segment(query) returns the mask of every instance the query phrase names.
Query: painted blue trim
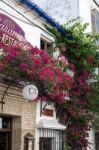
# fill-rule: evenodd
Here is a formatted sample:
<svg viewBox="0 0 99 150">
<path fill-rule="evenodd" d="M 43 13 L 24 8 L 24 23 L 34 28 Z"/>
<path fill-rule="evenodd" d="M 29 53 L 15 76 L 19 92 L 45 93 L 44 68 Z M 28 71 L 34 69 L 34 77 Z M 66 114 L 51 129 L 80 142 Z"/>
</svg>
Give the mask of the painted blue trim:
<svg viewBox="0 0 99 150">
<path fill-rule="evenodd" d="M 67 38 L 72 38 L 69 33 L 69 32 L 63 29 L 63 27 L 56 22 L 54 21 L 55 20 L 50 17 L 51 16 L 46 15 L 48 14 L 46 13 L 38 6 L 33 2 L 30 0 L 20 0 L 20 2 L 26 5 L 37 13 L 43 18 L 50 24 L 54 27 L 58 29 L 63 35 L 69 37 Z"/>
</svg>

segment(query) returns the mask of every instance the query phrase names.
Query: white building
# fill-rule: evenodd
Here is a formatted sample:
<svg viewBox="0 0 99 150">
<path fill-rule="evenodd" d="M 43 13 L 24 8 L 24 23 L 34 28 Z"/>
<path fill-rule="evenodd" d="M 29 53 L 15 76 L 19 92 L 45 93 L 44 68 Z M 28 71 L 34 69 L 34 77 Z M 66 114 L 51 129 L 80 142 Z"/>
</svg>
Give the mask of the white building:
<svg viewBox="0 0 99 150">
<path fill-rule="evenodd" d="M 13 93 L 18 89 L 12 86 L 7 93 L 9 97 L 5 96 L 5 103 L 2 110 L 2 103 L 0 103 L 0 150 L 26 150 L 32 150 L 34 147 L 34 150 L 43 150 L 46 145 L 45 143 L 49 140 L 49 144 L 46 150 L 50 150 L 50 147 L 52 147 L 52 150 L 58 150 L 62 149 L 59 142 L 59 139 L 63 139 L 59 131 L 63 131 L 65 128 L 63 125 L 59 124 L 56 118 L 56 114 L 53 105 L 47 105 L 45 111 L 45 115 L 41 115 L 40 102 L 36 104 L 33 102 L 29 103 L 20 96 L 20 89 L 17 93 L 19 98 L 14 98 Z M 89 22 L 90 25 L 87 32 L 95 31 L 99 30 L 98 25 L 95 29 L 93 24 L 92 26 L 91 11 L 94 15 L 98 16 L 97 10 L 99 11 L 98 5 L 92 0 L 61 0 L 63 1 L 57 0 L 44 0 L 43 2 L 40 0 L 21 0 L 21 4 L 19 0 L 0 0 L 0 16 L 2 14 L 8 17 L 9 22 L 7 22 L 8 28 L 13 28 L 11 24 L 13 21 L 19 25 L 22 29 L 22 33 L 26 40 L 30 42 L 34 46 L 36 46 L 47 51 L 54 39 L 50 33 L 46 29 L 44 26 L 45 24 L 52 25 L 58 28 L 62 32 L 63 32 L 62 28 L 56 23 L 45 13 L 38 8 L 33 2 L 37 3 L 38 5 L 41 4 L 41 7 L 51 16 L 57 20 L 61 25 L 65 21 L 70 18 L 74 18 L 80 16 L 86 21 L 84 22 Z M 25 144 L 24 137 L 27 135 L 29 139 L 35 137 L 35 142 L 33 146 L 31 142 L 27 144 L 27 140 Z M 6 89 L 7 85 L 6 83 L 2 83 L 0 79 L 0 95 Z M 90 134 L 90 141 L 94 143 L 94 133 L 93 130 Z M 97 17 L 94 17 L 96 26 L 97 24 Z M 1 22 L 2 24 L 2 20 L 0 17 L 0 28 L 2 27 Z M 94 146 L 88 149 L 90 150 L 94 150 Z M 43 110 L 45 105 L 43 102 L 42 106 Z M 39 144 L 42 144 L 41 149 L 39 148 Z M 9 123 L 10 125 L 11 128 L 7 128 Z M 54 144 L 52 143 L 57 143 L 58 141 L 59 145 Z M 6 129 L 3 128 L 4 124 L 5 124 Z M 13 92 L 10 90 L 13 89 Z M 6 24 L 6 20 L 5 22 L 4 24 Z M 60 140 L 61 143 L 63 142 Z M 1 36 L 0 39 L 1 41 Z"/>
<path fill-rule="evenodd" d="M 43 0 L 45 1 L 37 0 L 31 0 L 33 1 L 39 5 L 42 8 L 51 16 L 57 21 L 61 24 L 63 24 L 70 19 L 73 19 L 79 16 L 84 20 L 82 21 L 89 23 L 89 25 L 86 31 L 87 32 L 95 32 L 93 33 L 99 32 L 99 0 L 61 0 Z M 99 130 L 97 129 L 96 131 L 92 129 L 91 128 L 91 132 L 89 132 L 89 142 L 93 144 L 89 145 L 89 150 L 99 150 Z M 97 69 L 97 73 L 99 73 L 99 69 Z"/>
<path fill-rule="evenodd" d="M 53 104 L 49 105 L 44 102 L 40 101 L 36 103 L 32 101 L 32 102 L 27 101 L 27 100 L 22 97 L 22 88 L 17 87 L 17 85 L 12 85 L 9 87 L 7 82 L 0 78 L 0 150 L 46 150 L 44 149 L 51 150 L 62 150 L 63 148 L 63 131 L 66 127 L 60 124 L 56 118 L 56 113 Z M 0 0 L 0 43 L 2 43 L 6 45 L 7 46 L 11 45 L 13 40 L 19 38 L 17 37 L 21 37 L 31 43 L 32 45 L 45 50 L 46 52 L 54 40 L 53 36 L 46 29 L 44 25 L 46 24 L 50 26 L 51 25 L 55 26 L 56 27 L 63 32 L 63 29 L 56 23 L 45 13 L 38 7 L 32 2 L 27 0 L 23 1 L 15 0 Z M 6 90 L 6 94 L 4 94 L 5 92 Z"/>
<path fill-rule="evenodd" d="M 84 19 L 85 22 L 89 23 L 89 27 L 87 31 L 87 32 L 91 32 L 92 30 L 92 18 L 91 14 L 94 13 L 96 13 L 96 17 L 97 17 L 96 21 L 97 25 L 97 31 L 99 31 L 98 23 L 97 22 L 99 19 L 98 15 L 99 17 L 98 11 L 99 13 L 99 1 L 97 0 L 61 0 L 63 1 L 59 0 L 42 0 L 44 1 L 38 0 L 31 0 L 40 6 L 45 12 L 51 16 L 58 22 L 61 24 L 64 24 L 68 19 L 72 19 L 77 17 L 80 16 L 81 16 L 83 20 Z M 93 11 L 97 10 L 96 11 L 96 12 Z"/>
</svg>

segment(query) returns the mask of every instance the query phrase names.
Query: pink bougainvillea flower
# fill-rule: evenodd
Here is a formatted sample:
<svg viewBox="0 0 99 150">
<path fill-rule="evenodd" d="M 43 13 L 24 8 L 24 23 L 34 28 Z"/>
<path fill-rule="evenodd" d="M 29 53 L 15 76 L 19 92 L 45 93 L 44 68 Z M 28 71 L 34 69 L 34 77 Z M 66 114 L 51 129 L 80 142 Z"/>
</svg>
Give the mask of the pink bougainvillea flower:
<svg viewBox="0 0 99 150">
<path fill-rule="evenodd" d="M 74 64 L 68 63 L 68 65 L 69 69 L 73 71 L 74 73 L 75 71 L 75 69 Z"/>
<path fill-rule="evenodd" d="M 64 103 L 66 95 L 64 92 L 59 92 L 57 93 L 52 95 L 53 99 L 54 98 L 56 102 L 60 103 Z"/>
<path fill-rule="evenodd" d="M 48 94 L 51 99 L 53 99 L 54 103 L 57 100 L 58 103 L 63 103 L 64 99 L 65 101 L 66 94 L 62 91 L 66 91 L 71 85 L 72 80 L 74 80 L 66 73 L 66 69 L 65 71 L 61 68 L 63 67 L 58 65 L 60 64 L 57 64 L 56 60 L 52 59 L 54 58 L 52 57 L 45 52 L 41 50 L 36 47 L 32 47 L 31 45 L 27 45 L 25 42 L 26 45 L 22 46 L 23 42 L 15 47 L 10 47 L 5 51 L 5 55 L 3 56 L 3 60 L 1 61 L 1 65 L 2 63 L 4 64 L 3 67 L 5 71 L 5 72 L 9 70 L 12 69 L 13 71 L 13 64 L 14 66 L 14 67 L 19 67 L 20 71 L 19 69 L 20 77 L 22 72 L 24 72 L 24 76 L 26 73 L 26 78 L 28 77 L 29 80 L 35 80 L 35 79 L 42 83 L 45 88 L 47 88 Z M 62 56 L 60 56 L 60 61 L 67 66 L 68 65 L 68 61 L 66 57 Z M 1 71 L 2 73 L 2 64 L 0 69 Z M 24 58 L 23 57 L 26 58 L 27 59 L 22 59 Z M 26 48 L 29 47 L 29 49 Z M 14 65 L 13 63 L 14 63 L 16 64 Z M 53 95 L 52 97 L 50 96 Z M 25 52 L 24 50 L 25 48 Z M 10 69 L 9 68 L 10 66 Z M 8 75 L 8 72 L 7 73 Z"/>
<path fill-rule="evenodd" d="M 71 77 L 66 71 L 64 74 L 64 78 L 67 82 L 68 81 L 72 83 L 74 81 L 73 77 Z"/>
<path fill-rule="evenodd" d="M 63 82 L 63 79 L 61 75 L 59 77 L 57 74 L 56 79 L 57 83 L 60 84 Z"/>
<path fill-rule="evenodd" d="M 4 71 L 3 70 L 3 68 L 4 64 L 2 63 L 0 63 L 0 72 Z"/>
<path fill-rule="evenodd" d="M 48 99 L 44 96 L 41 97 L 42 101 L 46 101 Z"/>
<path fill-rule="evenodd" d="M 53 79 L 54 81 L 54 73 L 52 69 L 48 67 L 43 67 L 41 71 L 39 72 L 39 76 L 40 80 L 43 76 L 44 79 L 48 79 L 52 81 Z"/>
<path fill-rule="evenodd" d="M 54 92 L 55 91 L 58 91 L 59 89 L 59 85 L 57 85 L 53 87 Z"/>
<path fill-rule="evenodd" d="M 20 65 L 20 69 L 25 70 L 28 68 L 28 65 L 24 63 L 21 63 Z"/>
<path fill-rule="evenodd" d="M 65 64 L 66 65 L 68 65 L 68 60 L 65 56 L 61 55 L 59 56 L 59 60 Z"/>
<path fill-rule="evenodd" d="M 39 79 L 42 80 L 46 80 L 47 79 L 46 75 L 42 72 L 41 71 L 38 75 Z"/>
<path fill-rule="evenodd" d="M 34 57 L 33 60 L 36 66 L 40 66 L 42 63 L 42 61 L 40 57 Z"/>
</svg>

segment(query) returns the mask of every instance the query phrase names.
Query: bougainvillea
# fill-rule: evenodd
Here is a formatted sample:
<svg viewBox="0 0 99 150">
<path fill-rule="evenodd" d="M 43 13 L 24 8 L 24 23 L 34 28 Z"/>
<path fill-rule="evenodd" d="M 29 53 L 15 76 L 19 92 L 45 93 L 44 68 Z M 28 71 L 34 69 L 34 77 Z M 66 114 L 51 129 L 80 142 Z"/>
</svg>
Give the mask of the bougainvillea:
<svg viewBox="0 0 99 150">
<path fill-rule="evenodd" d="M 24 48 L 17 45 L 16 47 L 10 47 L 12 46 L 7 47 L 2 44 L 0 47 L 2 48 L 3 47 L 4 49 L 1 56 L 0 57 L 0 73 L 4 74 L 7 78 L 9 77 L 14 79 L 15 80 L 19 79 L 28 82 L 35 82 L 39 90 L 39 96 L 43 98 L 42 99 L 50 100 L 54 102 L 61 103 L 62 103 L 66 100 L 67 94 L 66 90 L 70 90 L 70 88 L 73 82 L 73 78 L 66 72 L 66 69 L 68 65 L 67 60 L 65 57 L 59 60 L 54 60 L 54 58 L 47 54 L 42 50 L 39 49 L 35 47 L 33 47 L 27 43 L 25 43 L 24 44 Z M 63 63 L 65 68 L 65 70 L 60 67 L 60 62 Z M 64 60 L 66 63 L 64 65 Z M 25 44 L 27 45 L 28 44 L 28 46 L 25 46 Z M 25 48 L 28 47 L 28 49 Z"/>
<path fill-rule="evenodd" d="M 72 150 L 76 149 L 77 150 L 87 150 L 88 146 L 88 133 L 90 129 L 90 125 L 93 121 L 94 117 L 93 112 L 92 102 L 90 100 L 92 96 L 93 92 L 93 87 L 89 84 L 88 80 L 93 78 L 94 74 L 94 68 L 96 68 L 99 64 L 99 56 L 96 60 L 97 49 L 98 51 L 98 44 L 97 46 L 95 41 L 99 39 L 99 35 L 97 34 L 85 33 L 88 24 L 83 25 L 80 18 L 77 19 L 75 19 L 68 22 L 63 26 L 64 30 L 68 30 L 73 38 L 71 40 L 67 38 L 69 37 L 64 36 L 58 31 L 55 28 L 49 29 L 53 34 L 55 38 L 56 42 L 56 47 L 58 47 L 63 55 L 68 59 L 70 63 L 69 67 L 75 72 L 74 75 L 74 83 L 73 83 L 70 91 L 69 92 L 69 100 L 64 103 L 63 105 L 57 104 L 56 106 L 57 114 L 60 119 L 60 121 L 66 125 L 67 126 L 66 131 L 66 145 L 70 146 Z M 94 105 L 95 104 L 95 100 L 96 99 L 92 99 Z M 96 103 L 97 104 L 99 109 L 99 103 Z M 97 100 L 97 102 L 99 98 L 98 96 Z M 96 96 L 95 92 L 94 93 Z M 95 106 L 94 109 L 95 111 Z"/>
</svg>

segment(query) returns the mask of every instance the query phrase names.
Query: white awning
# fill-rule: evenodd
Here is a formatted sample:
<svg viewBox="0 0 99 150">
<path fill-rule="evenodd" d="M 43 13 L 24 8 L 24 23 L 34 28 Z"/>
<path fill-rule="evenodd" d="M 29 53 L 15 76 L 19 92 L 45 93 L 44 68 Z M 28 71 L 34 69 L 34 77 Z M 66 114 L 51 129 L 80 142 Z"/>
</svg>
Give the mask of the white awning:
<svg viewBox="0 0 99 150">
<path fill-rule="evenodd" d="M 41 119 L 40 120 L 37 124 L 37 128 L 43 128 L 54 129 L 65 130 L 66 128 L 67 127 L 59 123 L 55 120 Z"/>
</svg>

